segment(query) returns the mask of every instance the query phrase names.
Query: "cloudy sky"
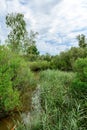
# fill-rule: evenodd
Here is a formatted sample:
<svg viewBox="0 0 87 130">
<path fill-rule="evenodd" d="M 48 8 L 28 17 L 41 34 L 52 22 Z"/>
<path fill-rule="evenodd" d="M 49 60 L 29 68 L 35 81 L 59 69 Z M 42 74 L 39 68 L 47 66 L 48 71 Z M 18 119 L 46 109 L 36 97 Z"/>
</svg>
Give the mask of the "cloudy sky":
<svg viewBox="0 0 87 130">
<path fill-rule="evenodd" d="M 78 42 L 77 44 L 76 36 L 79 34 L 85 34 L 87 37 L 87 0 L 0 0 L 0 38 L 3 43 L 8 33 L 9 32 L 5 24 L 5 17 L 7 13 L 16 12 L 22 13 L 24 14 L 27 25 L 27 31 L 33 30 L 34 31 L 39 33 L 39 35 L 37 41 L 37 47 L 41 53 L 42 54 L 49 53 L 54 55 L 57 54 L 62 51 L 65 50 L 69 49 L 72 46 L 77 46 Z"/>
</svg>

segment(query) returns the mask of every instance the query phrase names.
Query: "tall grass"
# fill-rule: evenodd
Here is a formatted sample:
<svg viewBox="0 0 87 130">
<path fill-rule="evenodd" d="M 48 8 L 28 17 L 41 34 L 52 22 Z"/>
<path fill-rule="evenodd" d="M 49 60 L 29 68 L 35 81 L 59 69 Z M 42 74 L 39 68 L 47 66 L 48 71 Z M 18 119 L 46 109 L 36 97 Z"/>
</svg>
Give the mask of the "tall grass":
<svg viewBox="0 0 87 130">
<path fill-rule="evenodd" d="M 87 128 L 83 123 L 86 116 L 85 116 L 84 111 L 84 106 L 82 109 L 82 102 L 76 98 L 72 96 L 71 85 L 74 78 L 74 73 L 71 73 L 49 70 L 41 73 L 40 77 L 41 85 L 41 95 L 42 113 L 43 111 L 42 118 L 42 130 L 84 130 L 82 129 L 86 130 Z M 85 117 L 84 119 L 84 115 Z"/>
<path fill-rule="evenodd" d="M 79 99 L 77 95 L 81 96 L 79 95 L 81 94 L 74 91 L 72 91 L 72 82 L 75 77 L 75 74 L 70 72 L 69 73 L 65 72 L 58 71 L 52 70 L 48 70 L 40 73 L 40 97 L 41 109 L 41 113 L 39 118 L 34 118 L 32 126 L 32 128 L 29 127 L 31 126 L 23 126 L 23 128 L 18 128 L 18 130 L 87 130 L 87 121 L 86 123 L 87 117 L 87 110 L 86 108 L 87 104 L 86 100 L 87 101 L 86 97 L 83 99 Z M 37 120 L 37 125 L 35 125 L 35 123 Z"/>
</svg>

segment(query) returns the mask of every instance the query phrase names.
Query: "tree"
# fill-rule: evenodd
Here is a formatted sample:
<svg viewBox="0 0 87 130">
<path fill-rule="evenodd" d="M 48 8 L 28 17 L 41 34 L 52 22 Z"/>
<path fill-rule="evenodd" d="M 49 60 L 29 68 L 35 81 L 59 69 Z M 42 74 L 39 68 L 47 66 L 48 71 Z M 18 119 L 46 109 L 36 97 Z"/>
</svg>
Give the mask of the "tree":
<svg viewBox="0 0 87 130">
<path fill-rule="evenodd" d="M 39 52 L 36 46 L 36 40 L 35 40 L 37 35 L 38 35 L 37 31 L 35 34 L 31 29 L 30 34 L 29 41 L 29 45 L 26 49 L 26 54 L 28 55 L 32 54 L 30 55 L 39 55 Z"/>
<path fill-rule="evenodd" d="M 26 28 L 26 24 L 24 19 L 24 15 L 19 13 L 14 13 L 16 14 L 11 13 L 13 14 L 8 14 L 6 17 L 6 21 L 7 27 L 10 27 L 11 29 L 11 30 L 8 36 L 8 41 L 10 48 L 11 46 L 12 51 L 17 52 L 24 51 L 25 45 L 26 44 L 28 44 L 28 39 L 29 41 L 28 34 Z"/>
<path fill-rule="evenodd" d="M 28 55 L 31 54 L 35 55 L 39 55 L 39 51 L 37 49 L 35 45 L 32 45 L 28 47 L 27 52 Z"/>
<path fill-rule="evenodd" d="M 86 48 L 87 46 L 86 39 L 84 34 L 80 34 L 82 35 L 78 35 L 77 38 L 77 39 L 79 43 L 79 47 L 84 48 Z"/>
<path fill-rule="evenodd" d="M 16 14 L 11 13 L 13 14 L 8 14 L 6 17 L 6 22 L 7 26 L 11 28 L 11 31 L 8 36 L 8 40 L 7 40 L 9 44 L 9 46 L 12 50 L 13 51 L 17 53 L 21 53 L 20 52 L 24 54 L 28 54 L 32 53 L 35 54 L 39 54 L 38 50 L 37 50 L 36 46 L 35 42 L 36 43 L 35 39 L 37 34 L 38 34 L 37 32 L 35 33 L 32 31 L 30 31 L 30 36 L 28 36 L 28 33 L 26 29 L 26 23 L 24 19 L 24 15 L 19 13 L 14 13 Z"/>
</svg>

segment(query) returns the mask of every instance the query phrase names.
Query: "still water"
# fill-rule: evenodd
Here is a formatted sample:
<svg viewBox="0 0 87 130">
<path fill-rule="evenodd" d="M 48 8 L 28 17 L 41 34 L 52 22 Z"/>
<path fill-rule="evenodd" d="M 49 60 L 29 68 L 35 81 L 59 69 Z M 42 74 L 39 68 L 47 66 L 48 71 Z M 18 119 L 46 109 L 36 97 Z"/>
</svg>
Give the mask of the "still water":
<svg viewBox="0 0 87 130">
<path fill-rule="evenodd" d="M 22 99 L 23 103 L 23 107 L 24 106 L 23 110 L 24 110 L 21 114 L 17 113 L 16 113 L 12 116 L 7 117 L 0 120 L 0 130 L 11 130 L 14 126 L 16 123 L 16 121 L 23 121 L 25 123 L 29 123 L 30 120 L 32 120 L 32 118 L 36 118 L 35 115 L 36 117 L 38 112 L 39 113 L 41 108 L 40 107 L 40 101 L 39 97 L 40 93 L 40 87 L 39 86 L 35 89 L 37 90 L 31 91 L 26 92 L 23 96 L 23 101 Z M 33 107 L 33 111 L 32 113 L 32 109 Z"/>
<path fill-rule="evenodd" d="M 15 116 L 11 116 L 1 119 L 0 122 L 0 130 L 11 130 L 11 127 L 12 129 L 15 124 L 15 120 L 19 120 L 20 122 L 20 117 L 18 113 L 17 113 L 15 114 L 13 115 Z"/>
</svg>

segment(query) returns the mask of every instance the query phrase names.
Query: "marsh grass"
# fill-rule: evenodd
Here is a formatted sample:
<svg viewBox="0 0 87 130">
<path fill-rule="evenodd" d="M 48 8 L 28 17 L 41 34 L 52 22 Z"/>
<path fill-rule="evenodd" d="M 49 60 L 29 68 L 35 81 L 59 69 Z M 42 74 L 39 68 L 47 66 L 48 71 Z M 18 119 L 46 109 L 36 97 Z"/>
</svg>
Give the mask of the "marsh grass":
<svg viewBox="0 0 87 130">
<path fill-rule="evenodd" d="M 39 82 L 40 88 L 40 99 L 41 109 L 41 113 L 39 116 L 39 118 L 33 118 L 32 123 L 31 121 L 32 127 L 31 129 L 30 126 L 31 125 L 26 126 L 22 124 L 21 129 L 19 128 L 16 130 L 87 130 L 87 99 L 85 95 L 84 98 L 81 98 L 82 95 L 80 95 L 80 93 L 72 89 L 72 82 L 75 78 L 75 73 L 68 72 L 64 72 L 52 70 L 45 70 L 47 71 L 43 71 L 39 74 L 40 76 Z M 80 98 L 78 98 L 79 96 Z"/>
<path fill-rule="evenodd" d="M 85 109 L 83 104 L 84 104 L 85 99 L 83 100 L 79 100 L 75 95 L 73 98 L 73 93 L 71 88 L 73 79 L 75 78 L 75 74 L 74 73 L 70 73 L 58 71 L 53 70 L 49 70 L 47 71 L 41 72 L 40 76 L 41 88 L 41 103 L 43 111 L 42 118 L 42 129 L 45 130 L 86 130 L 87 128 L 85 120 L 87 117 L 85 114 Z M 78 93 L 77 93 L 78 95 L 80 94 Z"/>
</svg>

